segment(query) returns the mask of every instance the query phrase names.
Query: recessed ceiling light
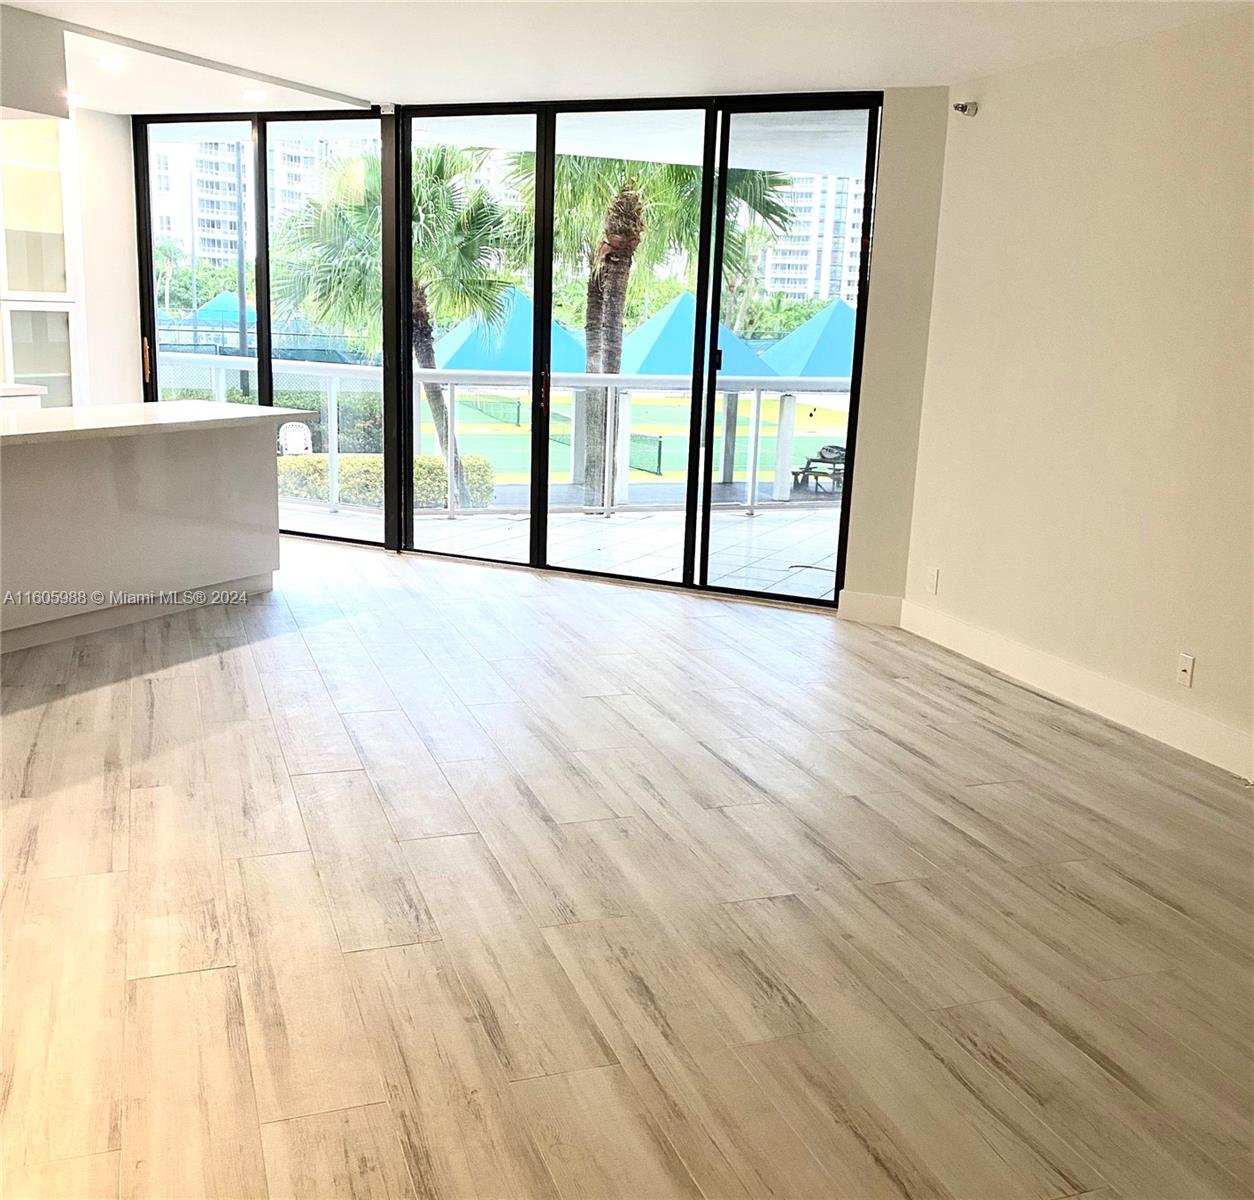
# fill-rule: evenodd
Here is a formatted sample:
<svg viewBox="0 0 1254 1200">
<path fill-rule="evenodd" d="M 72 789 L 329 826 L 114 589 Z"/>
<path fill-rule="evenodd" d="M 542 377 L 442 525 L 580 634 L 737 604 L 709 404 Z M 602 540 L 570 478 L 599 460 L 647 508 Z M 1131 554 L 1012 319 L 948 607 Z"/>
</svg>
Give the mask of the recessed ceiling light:
<svg viewBox="0 0 1254 1200">
<path fill-rule="evenodd" d="M 249 88 L 242 91 L 242 98 L 246 101 L 255 103 L 262 101 L 266 98 L 266 91 L 256 88 Z"/>
<path fill-rule="evenodd" d="M 121 52 L 115 51 L 110 51 L 100 55 L 98 59 L 98 65 L 104 70 L 111 72 L 118 72 L 122 70 L 125 64 L 125 57 Z"/>
</svg>

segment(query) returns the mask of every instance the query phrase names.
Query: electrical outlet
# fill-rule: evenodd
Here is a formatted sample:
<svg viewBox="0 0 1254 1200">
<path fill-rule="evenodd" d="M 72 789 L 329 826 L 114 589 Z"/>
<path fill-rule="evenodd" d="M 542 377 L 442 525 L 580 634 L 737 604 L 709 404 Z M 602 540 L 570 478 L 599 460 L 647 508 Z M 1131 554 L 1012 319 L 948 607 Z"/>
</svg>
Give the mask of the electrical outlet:
<svg viewBox="0 0 1254 1200">
<path fill-rule="evenodd" d="M 929 594 L 934 595 L 938 595 L 939 577 L 939 568 L 935 567 L 928 571 L 926 586 Z"/>
<path fill-rule="evenodd" d="M 1180 685 L 1187 688 L 1192 688 L 1194 665 L 1195 661 L 1194 656 L 1180 652 L 1178 662 L 1176 674 L 1176 682 Z"/>
</svg>

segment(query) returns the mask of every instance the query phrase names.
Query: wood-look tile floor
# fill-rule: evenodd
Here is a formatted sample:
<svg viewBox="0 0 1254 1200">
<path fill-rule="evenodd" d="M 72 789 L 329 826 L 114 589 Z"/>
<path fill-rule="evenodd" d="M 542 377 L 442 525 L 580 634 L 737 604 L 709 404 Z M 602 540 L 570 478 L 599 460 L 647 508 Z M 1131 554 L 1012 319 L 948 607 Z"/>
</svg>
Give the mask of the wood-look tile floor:
<svg viewBox="0 0 1254 1200">
<path fill-rule="evenodd" d="M 286 542 L 278 590 L 245 607 L 206 609 L 4 656 L 4 1195 L 8 1197 L 563 1197 L 775 1197 L 1190 1200 L 1250 1196 L 1254 794 L 1223 773 L 1023 689 L 911 636 L 806 612 L 320 544 Z"/>
</svg>

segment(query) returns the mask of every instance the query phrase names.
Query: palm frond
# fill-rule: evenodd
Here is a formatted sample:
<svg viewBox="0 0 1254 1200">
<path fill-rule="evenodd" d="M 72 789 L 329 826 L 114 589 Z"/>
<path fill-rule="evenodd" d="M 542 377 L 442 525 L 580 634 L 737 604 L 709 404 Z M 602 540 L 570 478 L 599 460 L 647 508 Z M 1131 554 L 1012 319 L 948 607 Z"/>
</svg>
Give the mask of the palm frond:
<svg viewBox="0 0 1254 1200">
<path fill-rule="evenodd" d="M 328 163 L 319 195 L 286 217 L 272 237 L 272 296 L 276 315 L 283 318 L 301 315 L 314 322 L 336 326 L 374 351 L 381 346 L 382 231 L 381 166 L 378 156 L 362 155 Z M 495 323 L 502 318 L 502 296 L 509 282 L 504 269 L 511 232 L 502 209 L 485 189 L 472 181 L 487 152 L 440 145 L 415 151 L 412 174 L 412 260 L 414 285 L 425 289 L 437 320 L 444 322 L 475 314 Z"/>
</svg>

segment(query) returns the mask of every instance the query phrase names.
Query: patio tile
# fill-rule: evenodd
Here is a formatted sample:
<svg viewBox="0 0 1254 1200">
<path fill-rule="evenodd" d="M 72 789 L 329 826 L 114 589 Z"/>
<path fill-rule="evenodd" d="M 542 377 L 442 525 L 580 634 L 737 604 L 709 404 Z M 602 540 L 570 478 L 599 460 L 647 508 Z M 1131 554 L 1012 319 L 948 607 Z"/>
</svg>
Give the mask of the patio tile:
<svg viewBox="0 0 1254 1200">
<path fill-rule="evenodd" d="M 713 585 L 810 598 L 831 598 L 840 503 L 811 501 L 804 506 L 784 505 L 759 508 L 753 517 L 738 509 L 715 509 L 711 516 L 709 578 Z M 599 513 L 551 511 L 548 522 L 549 561 L 552 566 L 668 581 L 681 579 L 685 513 L 678 508 L 661 511 L 616 510 L 609 518 Z M 415 514 L 415 545 L 419 550 L 481 557 L 509 562 L 526 562 L 530 552 L 531 523 L 527 514 L 478 511 L 450 520 L 437 510 L 422 510 Z M 341 537 L 379 541 L 384 533 L 380 511 L 343 508 L 332 514 L 310 504 L 285 501 L 280 505 L 282 526 Z"/>
</svg>

